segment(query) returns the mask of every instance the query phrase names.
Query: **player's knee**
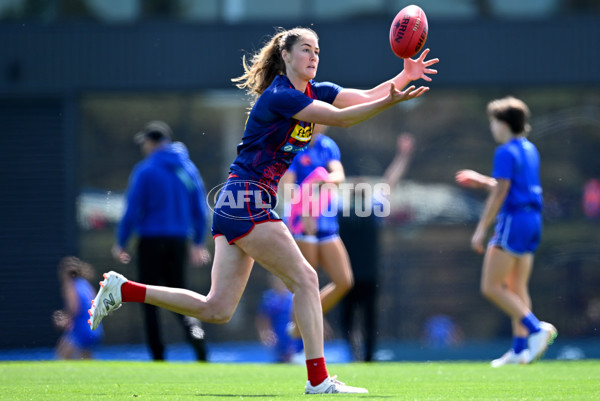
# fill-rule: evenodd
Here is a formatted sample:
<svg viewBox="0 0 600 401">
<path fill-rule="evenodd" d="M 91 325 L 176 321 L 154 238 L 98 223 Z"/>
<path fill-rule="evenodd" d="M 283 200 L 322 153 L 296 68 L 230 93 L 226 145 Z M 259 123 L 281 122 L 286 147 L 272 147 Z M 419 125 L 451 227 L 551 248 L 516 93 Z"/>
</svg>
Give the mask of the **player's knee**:
<svg viewBox="0 0 600 401">
<path fill-rule="evenodd" d="M 309 286 L 310 287 L 319 287 L 318 275 L 315 269 L 309 268 L 311 269 L 304 269 L 306 270 L 304 276 L 305 285 Z"/>
<path fill-rule="evenodd" d="M 235 311 L 235 308 L 228 307 L 227 305 L 222 305 L 213 302 L 208 304 L 205 308 L 192 316 L 202 321 L 207 323 L 218 324 L 224 324 L 228 323 L 231 319 Z"/>
<path fill-rule="evenodd" d="M 291 292 L 295 293 L 296 289 L 307 288 L 318 288 L 319 285 L 317 272 L 311 268 L 299 268 L 297 274 L 290 278 L 290 283 L 287 285 Z"/>
</svg>

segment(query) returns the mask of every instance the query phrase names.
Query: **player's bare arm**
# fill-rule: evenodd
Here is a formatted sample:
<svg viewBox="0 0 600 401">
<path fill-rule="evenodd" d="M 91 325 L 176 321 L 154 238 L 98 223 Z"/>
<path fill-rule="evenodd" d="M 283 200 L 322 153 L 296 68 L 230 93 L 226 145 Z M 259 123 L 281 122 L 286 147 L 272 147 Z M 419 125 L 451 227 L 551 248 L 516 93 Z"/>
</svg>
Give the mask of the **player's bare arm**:
<svg viewBox="0 0 600 401">
<path fill-rule="evenodd" d="M 350 88 L 344 88 L 338 95 L 333 103 L 336 107 L 343 108 L 358 104 L 367 103 L 388 95 L 391 82 L 399 89 L 405 88 L 409 83 L 415 80 L 422 79 L 429 82 L 433 79 L 427 75 L 437 74 L 437 70 L 428 68 L 439 62 L 438 58 L 425 61 L 426 56 L 430 52 L 428 48 L 416 59 L 404 59 L 404 70 L 395 77 L 367 90 L 363 90 Z"/>
<path fill-rule="evenodd" d="M 395 88 L 394 84 L 390 84 L 389 89 L 388 96 L 373 101 L 344 108 L 338 108 L 335 104 L 333 105 L 317 100 L 313 102 L 292 117 L 298 120 L 305 121 L 332 126 L 342 127 L 346 128 L 355 125 L 372 117 L 400 102 L 413 99 L 422 95 L 428 91 L 429 87 L 420 87 L 410 86 L 403 91 L 399 91 Z"/>
<path fill-rule="evenodd" d="M 484 253 L 484 246 L 483 246 L 487 229 L 495 218 L 507 195 L 511 184 L 510 180 L 500 179 L 489 195 L 483 212 L 471 241 L 472 249 L 479 253 Z"/>
<path fill-rule="evenodd" d="M 497 183 L 496 179 L 479 173 L 473 170 L 464 169 L 457 172 L 455 176 L 455 179 L 458 184 L 464 187 L 468 188 L 485 189 L 489 191 L 496 187 Z"/>
</svg>

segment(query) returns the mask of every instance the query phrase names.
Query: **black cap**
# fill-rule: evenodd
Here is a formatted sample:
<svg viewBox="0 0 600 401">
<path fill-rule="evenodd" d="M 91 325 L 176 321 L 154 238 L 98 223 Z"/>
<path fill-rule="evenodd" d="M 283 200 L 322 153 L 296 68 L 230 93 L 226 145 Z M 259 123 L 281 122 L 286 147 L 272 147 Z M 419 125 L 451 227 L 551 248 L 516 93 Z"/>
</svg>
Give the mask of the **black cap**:
<svg viewBox="0 0 600 401">
<path fill-rule="evenodd" d="M 172 138 L 172 130 L 164 121 L 150 121 L 142 130 L 135 134 L 134 139 L 135 143 L 142 144 L 146 140 L 151 140 L 157 143 L 165 141 L 170 141 Z"/>
</svg>

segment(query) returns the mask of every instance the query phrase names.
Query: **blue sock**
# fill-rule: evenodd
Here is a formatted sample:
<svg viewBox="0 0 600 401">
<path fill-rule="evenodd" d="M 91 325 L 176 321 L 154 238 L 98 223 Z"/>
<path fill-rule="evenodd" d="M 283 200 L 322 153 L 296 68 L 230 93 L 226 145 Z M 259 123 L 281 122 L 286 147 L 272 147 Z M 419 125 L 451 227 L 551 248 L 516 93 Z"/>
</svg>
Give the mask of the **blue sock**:
<svg viewBox="0 0 600 401">
<path fill-rule="evenodd" d="M 536 332 L 540 331 L 540 326 L 539 328 L 540 323 L 539 321 L 531 311 L 529 314 L 524 317 L 521 321 L 522 324 L 528 329 L 530 334 L 536 333 Z"/>
<path fill-rule="evenodd" d="M 513 343 L 512 347 L 515 354 L 518 354 L 527 348 L 527 338 L 525 337 L 513 337 Z"/>
</svg>

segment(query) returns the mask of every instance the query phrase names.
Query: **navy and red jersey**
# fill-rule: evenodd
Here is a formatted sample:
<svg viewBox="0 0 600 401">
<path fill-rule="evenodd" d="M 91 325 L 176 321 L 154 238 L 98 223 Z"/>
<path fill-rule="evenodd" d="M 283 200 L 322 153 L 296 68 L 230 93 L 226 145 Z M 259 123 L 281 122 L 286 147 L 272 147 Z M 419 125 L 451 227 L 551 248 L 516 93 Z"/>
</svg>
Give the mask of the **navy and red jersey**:
<svg viewBox="0 0 600 401">
<path fill-rule="evenodd" d="M 342 89 L 339 85 L 328 82 L 319 82 L 310 80 L 304 93 L 295 89 L 286 75 L 279 75 L 259 97 L 249 113 L 242 141 L 237 148 L 238 155 L 230 167 L 230 174 L 242 179 L 257 181 L 271 189 L 273 194 L 277 193 L 278 182 L 291 163 L 295 155 L 308 146 L 312 136 L 314 124 L 297 120 L 293 116 L 317 99 L 331 104 Z"/>
</svg>

